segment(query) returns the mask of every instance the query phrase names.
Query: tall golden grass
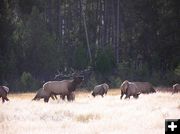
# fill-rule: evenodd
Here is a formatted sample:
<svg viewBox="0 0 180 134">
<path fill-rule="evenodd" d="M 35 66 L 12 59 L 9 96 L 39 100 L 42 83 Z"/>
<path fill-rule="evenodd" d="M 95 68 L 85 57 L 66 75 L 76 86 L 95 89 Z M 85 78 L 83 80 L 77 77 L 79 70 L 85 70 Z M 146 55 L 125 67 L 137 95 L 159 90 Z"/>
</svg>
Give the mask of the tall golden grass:
<svg viewBox="0 0 180 134">
<path fill-rule="evenodd" d="M 154 94 L 145 95 L 141 94 L 137 100 L 132 98 L 129 100 L 120 100 L 120 92 L 117 88 L 116 90 L 110 90 L 107 95 L 103 98 L 100 96 L 93 98 L 90 94 L 90 92 L 76 92 L 76 100 L 73 102 L 62 101 L 61 99 L 53 101 L 51 99 L 49 103 L 44 103 L 43 100 L 39 101 L 31 101 L 35 94 L 36 93 L 14 94 L 9 94 L 10 101 L 0 105 L 0 134 L 67 134 L 120 134 L 118 133 L 125 134 L 163 134 L 165 129 L 165 119 L 174 118 L 180 118 L 180 93 L 172 95 L 171 93 L 167 92 L 158 92 Z"/>
</svg>

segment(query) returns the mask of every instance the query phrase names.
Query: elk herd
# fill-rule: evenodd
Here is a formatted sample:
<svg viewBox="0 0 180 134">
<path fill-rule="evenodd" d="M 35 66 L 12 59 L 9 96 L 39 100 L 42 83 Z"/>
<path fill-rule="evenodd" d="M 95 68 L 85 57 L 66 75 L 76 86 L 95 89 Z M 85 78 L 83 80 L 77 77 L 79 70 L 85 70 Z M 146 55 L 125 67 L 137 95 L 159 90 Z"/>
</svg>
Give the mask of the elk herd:
<svg viewBox="0 0 180 134">
<path fill-rule="evenodd" d="M 48 102 L 49 100 L 49 98 L 56 99 L 58 94 L 63 101 L 66 97 L 68 101 L 72 101 L 75 100 L 75 91 L 78 85 L 83 81 L 84 77 L 80 76 L 76 76 L 71 80 L 51 81 L 49 81 L 43 84 L 42 88 L 40 88 L 37 92 L 35 96 L 32 100 L 37 100 L 44 99 L 44 102 Z M 127 80 L 125 80 L 120 86 L 121 96 L 120 94 L 120 99 L 122 99 L 125 94 L 125 99 L 129 98 L 132 96 L 137 99 L 138 98 L 140 94 L 145 94 L 154 93 L 156 92 L 151 83 L 147 82 L 131 82 Z M 98 95 L 104 96 L 105 93 L 106 95 L 109 89 L 109 85 L 105 83 L 103 83 L 99 85 L 95 85 L 93 90 L 91 94 L 94 98 L 95 97 Z M 9 98 L 8 100 L 7 95 L 9 92 L 9 88 L 6 86 L 0 86 L 0 98 L 2 98 L 2 102 L 9 101 Z M 172 86 L 172 94 L 179 92 L 180 92 L 180 84 L 177 83 Z"/>
</svg>

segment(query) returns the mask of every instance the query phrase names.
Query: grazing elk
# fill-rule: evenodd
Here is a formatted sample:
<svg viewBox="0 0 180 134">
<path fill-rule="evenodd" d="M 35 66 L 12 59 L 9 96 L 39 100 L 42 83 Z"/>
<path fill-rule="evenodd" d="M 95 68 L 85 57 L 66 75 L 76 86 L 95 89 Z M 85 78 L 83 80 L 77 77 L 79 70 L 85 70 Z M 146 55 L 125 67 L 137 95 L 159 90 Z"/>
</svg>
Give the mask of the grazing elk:
<svg viewBox="0 0 180 134">
<path fill-rule="evenodd" d="M 0 86 L 0 99 L 2 96 L 2 101 L 4 104 L 5 100 L 8 101 L 10 100 L 7 98 L 8 91 L 9 93 L 9 88 L 5 86 Z"/>
<path fill-rule="evenodd" d="M 109 91 L 109 86 L 105 83 L 98 85 L 95 86 L 93 92 L 92 91 L 92 96 L 96 97 L 94 96 L 98 95 L 101 95 L 103 97 L 104 94 L 107 94 L 108 89 Z"/>
</svg>

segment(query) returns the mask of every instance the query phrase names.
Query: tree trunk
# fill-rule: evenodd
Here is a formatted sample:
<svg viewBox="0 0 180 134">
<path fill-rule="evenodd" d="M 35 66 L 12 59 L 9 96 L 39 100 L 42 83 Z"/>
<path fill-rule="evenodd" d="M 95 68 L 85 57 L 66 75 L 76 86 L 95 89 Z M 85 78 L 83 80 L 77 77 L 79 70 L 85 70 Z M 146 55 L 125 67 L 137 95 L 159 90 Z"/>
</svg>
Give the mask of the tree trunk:
<svg viewBox="0 0 180 134">
<path fill-rule="evenodd" d="M 53 1 L 49 0 L 48 1 L 47 5 L 48 3 L 47 7 L 48 5 L 48 11 L 47 9 L 48 13 L 48 22 L 49 26 L 48 24 L 50 33 L 54 32 L 53 31 L 52 26 L 52 2 Z"/>
<path fill-rule="evenodd" d="M 117 2 L 117 29 L 116 42 L 116 64 L 120 63 L 119 62 L 119 35 L 120 37 L 119 30 L 119 23 L 120 25 L 119 18 L 120 13 L 119 15 L 120 8 L 120 4 L 119 0 Z"/>
<path fill-rule="evenodd" d="M 82 0 L 81 0 L 82 10 L 82 14 L 84 27 L 85 31 L 87 44 L 88 52 L 89 56 L 90 64 L 92 63 L 92 56 L 89 43 L 89 40 L 87 28 L 85 16 L 85 10 L 84 12 L 85 5 L 83 5 Z"/>
</svg>

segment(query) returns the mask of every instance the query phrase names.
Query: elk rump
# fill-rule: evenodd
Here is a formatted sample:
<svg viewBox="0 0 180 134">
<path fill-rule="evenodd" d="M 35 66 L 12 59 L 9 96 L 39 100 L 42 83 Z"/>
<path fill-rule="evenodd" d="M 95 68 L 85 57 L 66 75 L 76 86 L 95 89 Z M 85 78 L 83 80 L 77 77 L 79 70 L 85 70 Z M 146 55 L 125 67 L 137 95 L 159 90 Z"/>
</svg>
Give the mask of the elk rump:
<svg viewBox="0 0 180 134">
<path fill-rule="evenodd" d="M 102 83 L 104 84 L 96 85 L 93 90 L 92 95 L 93 96 L 95 97 L 97 95 L 101 95 L 103 97 L 104 94 L 107 94 L 108 89 L 109 91 L 109 87 L 106 83 Z"/>
</svg>

